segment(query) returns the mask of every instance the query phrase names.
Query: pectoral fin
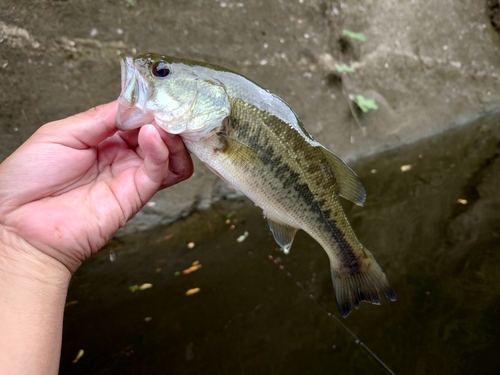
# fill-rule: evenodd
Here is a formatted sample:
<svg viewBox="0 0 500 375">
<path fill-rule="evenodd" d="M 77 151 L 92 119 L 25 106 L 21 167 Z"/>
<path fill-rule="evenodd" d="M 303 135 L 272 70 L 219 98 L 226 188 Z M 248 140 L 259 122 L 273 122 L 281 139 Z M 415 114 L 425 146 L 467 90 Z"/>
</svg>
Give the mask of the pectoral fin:
<svg viewBox="0 0 500 375">
<path fill-rule="evenodd" d="M 298 229 L 278 221 L 269 217 L 267 217 L 269 227 L 273 235 L 275 240 L 281 248 L 283 248 L 284 253 L 288 254 L 292 245 L 295 235 Z"/>
<path fill-rule="evenodd" d="M 231 149 L 231 151 L 244 155 L 248 155 L 250 154 L 255 155 L 255 150 L 254 150 L 246 144 L 238 140 L 227 135 L 225 132 L 221 131 L 216 134 L 223 139 L 226 145 L 226 149 Z"/>
<path fill-rule="evenodd" d="M 339 186 L 339 195 L 359 206 L 363 206 L 366 197 L 366 193 L 363 185 L 353 170 L 348 166 L 336 155 L 325 148 L 322 149 L 327 159 L 329 164 L 332 169 L 336 180 Z"/>
</svg>

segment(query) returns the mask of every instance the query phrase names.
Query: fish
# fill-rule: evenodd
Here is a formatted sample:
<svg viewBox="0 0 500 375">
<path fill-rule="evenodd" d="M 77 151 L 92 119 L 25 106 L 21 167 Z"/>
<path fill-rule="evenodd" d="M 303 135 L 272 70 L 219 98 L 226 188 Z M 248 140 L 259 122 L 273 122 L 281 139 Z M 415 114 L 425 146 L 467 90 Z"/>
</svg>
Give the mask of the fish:
<svg viewBox="0 0 500 375">
<path fill-rule="evenodd" d="M 314 139 L 306 130 L 300 119 L 284 100 L 242 75 L 217 65 L 153 53 L 121 57 L 121 90 L 115 126 L 120 130 L 129 130 L 154 122 L 167 132 L 181 137 L 187 149 L 224 181 L 245 195 L 261 208 L 274 238 L 286 254 L 290 251 L 297 230 L 303 230 L 319 243 L 328 255 L 337 306 L 340 314 L 345 317 L 363 301 L 380 304 L 382 295 L 388 301 L 396 301 L 396 296 L 383 271 L 371 253 L 358 240 L 351 227 L 341 205 L 340 196 L 362 207 L 366 196 L 365 189 L 355 172 L 337 156 Z"/>
</svg>

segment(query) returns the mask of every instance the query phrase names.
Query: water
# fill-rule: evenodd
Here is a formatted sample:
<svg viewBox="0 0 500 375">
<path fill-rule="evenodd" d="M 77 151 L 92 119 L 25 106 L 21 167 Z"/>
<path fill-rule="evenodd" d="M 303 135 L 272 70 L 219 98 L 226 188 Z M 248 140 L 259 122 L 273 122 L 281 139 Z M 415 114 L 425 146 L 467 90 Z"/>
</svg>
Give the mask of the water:
<svg viewBox="0 0 500 375">
<path fill-rule="evenodd" d="M 247 200 L 218 202 L 211 210 L 198 212 L 174 224 L 110 242 L 100 253 L 87 261 L 75 275 L 70 288 L 66 310 L 61 365 L 62 374 L 388 374 L 327 312 L 336 313 L 327 256 L 317 243 L 302 232 L 298 234 L 290 253 L 284 256 L 275 243 L 260 210 Z M 345 209 L 357 235 L 384 269 L 399 298 L 396 302 L 375 306 L 364 303 L 346 319 L 340 318 L 395 374 L 494 374 L 500 367 L 500 335 L 498 322 L 500 317 L 500 147 L 499 117 L 491 116 L 438 136 L 367 159 L 354 166 L 366 187 L 368 198 L 364 209 L 346 203 Z M 196 261 L 203 267 L 186 275 L 181 273 Z M 151 283 L 152 288 L 131 292 L 129 286 Z M 81 348 L 85 354 L 75 363 L 71 363 Z M 198 293 L 186 296 L 186 290 L 201 288 Z M 236 240 L 246 232 L 249 236 L 240 243 Z M 403 164 L 412 166 L 405 172 L 400 171 Z"/>
</svg>

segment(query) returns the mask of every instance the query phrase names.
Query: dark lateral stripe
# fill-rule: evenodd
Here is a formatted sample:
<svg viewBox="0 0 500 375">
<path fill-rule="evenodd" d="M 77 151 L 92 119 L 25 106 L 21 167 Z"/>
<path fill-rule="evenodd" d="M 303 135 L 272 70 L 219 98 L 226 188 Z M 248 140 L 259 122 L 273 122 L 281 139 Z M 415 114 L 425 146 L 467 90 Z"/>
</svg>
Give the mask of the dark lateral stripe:
<svg viewBox="0 0 500 375">
<path fill-rule="evenodd" d="M 321 215 L 320 221 L 326 225 L 338 245 L 340 256 L 342 259 L 342 263 L 346 268 L 349 274 L 353 274 L 361 272 L 361 265 L 354 249 L 351 244 L 347 239 L 343 231 L 338 227 L 336 222 L 328 218 L 329 214 L 328 211 L 323 211 L 319 205 L 317 208 Z"/>
<path fill-rule="evenodd" d="M 337 243 L 342 263 L 349 274 L 360 272 L 360 264 L 359 259 L 343 231 L 331 217 L 331 211 L 339 208 L 329 207 L 331 202 L 324 200 L 318 200 L 299 172 L 295 170 L 286 159 L 289 155 L 286 150 L 282 150 L 278 138 L 286 139 L 287 146 L 292 149 L 297 158 L 308 161 L 307 165 L 302 166 L 304 173 L 308 173 L 308 180 L 312 180 L 322 188 L 330 190 L 332 195 L 336 182 L 332 175 L 332 181 L 325 181 L 324 176 L 320 169 L 321 162 L 327 163 L 323 154 L 310 145 L 299 132 L 277 117 L 240 100 L 232 100 L 231 105 L 232 111 L 229 118 L 228 135 L 251 148 L 272 174 L 275 180 L 281 183 L 284 191 L 295 191 L 297 196 L 304 204 L 317 218 L 319 224 L 323 226 L 333 236 L 333 241 Z"/>
</svg>

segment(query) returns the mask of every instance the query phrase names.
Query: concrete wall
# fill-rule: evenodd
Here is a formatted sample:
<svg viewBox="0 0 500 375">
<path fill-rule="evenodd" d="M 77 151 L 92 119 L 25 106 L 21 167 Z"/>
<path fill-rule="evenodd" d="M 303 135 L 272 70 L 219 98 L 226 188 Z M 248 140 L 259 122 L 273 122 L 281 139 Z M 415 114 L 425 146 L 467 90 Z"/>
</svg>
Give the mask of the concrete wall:
<svg viewBox="0 0 500 375">
<path fill-rule="evenodd" d="M 120 90 L 119 54 L 155 52 L 207 61 L 225 66 L 241 73 L 283 97 L 300 116 L 308 129 L 319 141 L 350 162 L 457 127 L 500 108 L 500 37 L 498 33 L 498 1 L 481 0 L 359 0 L 355 1 L 283 0 L 237 2 L 213 0 L 169 1 L 122 0 L 112 1 L 24 1 L 4 0 L 0 5 L 0 124 L 2 132 L 0 156 L 3 160 L 40 125 L 116 98 Z M 198 207 L 208 207 L 213 201 L 236 194 L 197 162 L 194 177 L 180 185 L 161 192 L 120 233 L 124 233 L 172 221 Z M 375 100 L 379 108 L 363 114 L 352 100 L 358 95 Z M 348 64 L 355 71 L 341 74 L 335 67 L 336 62 Z M 364 34 L 364 41 L 345 35 L 344 30 Z"/>
</svg>

